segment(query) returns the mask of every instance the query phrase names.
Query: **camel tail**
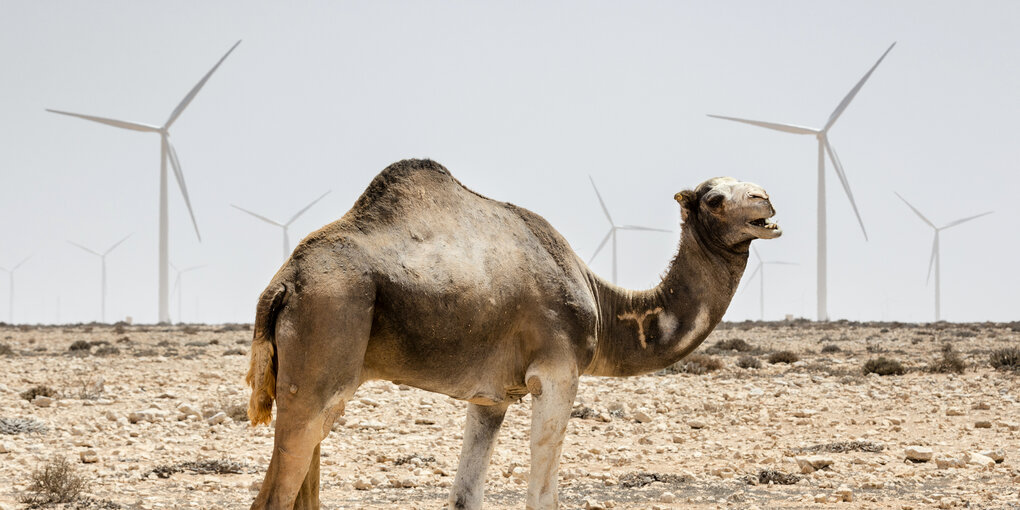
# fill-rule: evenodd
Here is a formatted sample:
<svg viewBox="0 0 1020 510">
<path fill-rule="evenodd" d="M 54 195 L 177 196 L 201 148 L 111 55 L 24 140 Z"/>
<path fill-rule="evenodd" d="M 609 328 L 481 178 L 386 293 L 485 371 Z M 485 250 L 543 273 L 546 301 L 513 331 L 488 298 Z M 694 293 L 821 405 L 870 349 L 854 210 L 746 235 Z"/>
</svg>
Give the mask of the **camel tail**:
<svg viewBox="0 0 1020 510">
<path fill-rule="evenodd" d="M 250 358 L 250 366 L 245 380 L 252 390 L 247 412 L 252 426 L 269 423 L 271 419 L 273 402 L 275 398 L 277 362 L 275 339 L 276 320 L 288 288 L 283 283 L 274 283 L 261 294 L 257 307 Z"/>
</svg>

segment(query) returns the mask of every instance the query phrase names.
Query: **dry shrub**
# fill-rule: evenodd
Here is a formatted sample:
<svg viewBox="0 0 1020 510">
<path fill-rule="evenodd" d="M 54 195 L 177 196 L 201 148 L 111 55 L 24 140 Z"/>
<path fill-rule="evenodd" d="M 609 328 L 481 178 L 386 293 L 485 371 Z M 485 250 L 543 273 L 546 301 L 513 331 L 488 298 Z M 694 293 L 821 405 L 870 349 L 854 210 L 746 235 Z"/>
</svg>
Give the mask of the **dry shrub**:
<svg viewBox="0 0 1020 510">
<path fill-rule="evenodd" d="M 4 343 L 0 343 L 0 356 L 7 356 L 15 354 L 13 350 L 8 344 Z"/>
<path fill-rule="evenodd" d="M 761 366 L 761 362 L 756 357 L 745 355 L 738 359 L 736 363 L 737 366 L 744 369 L 759 369 Z"/>
<path fill-rule="evenodd" d="M 751 351 L 755 348 L 743 339 L 737 338 L 722 340 L 716 343 L 714 347 L 721 351 L 728 351 L 747 352 Z"/>
<path fill-rule="evenodd" d="M 10 418 L 0 417 L 0 434 L 12 435 L 24 433 L 44 433 L 49 430 L 46 424 L 33 418 Z"/>
<path fill-rule="evenodd" d="M 170 465 L 160 465 L 153 469 L 150 473 L 155 475 L 159 478 L 168 478 L 174 474 L 187 470 L 197 474 L 240 474 L 245 472 L 246 468 L 242 463 L 225 459 L 219 459 L 217 460 L 189 461 Z"/>
<path fill-rule="evenodd" d="M 245 422 L 249 420 L 247 413 L 247 404 L 230 404 L 223 408 L 225 413 L 233 420 L 237 422 Z"/>
<path fill-rule="evenodd" d="M 632 472 L 624 475 L 619 478 L 620 485 L 625 488 L 639 488 L 657 482 L 677 486 L 693 481 L 689 476 L 683 475 L 651 473 L 647 472 Z"/>
<path fill-rule="evenodd" d="M 110 345 L 105 345 L 96 350 L 93 354 L 97 356 L 111 356 L 120 354 L 121 351 L 117 347 Z"/>
<path fill-rule="evenodd" d="M 1020 348 L 1016 347 L 1011 347 L 994 350 L 990 355 L 990 363 L 992 367 L 998 370 L 1010 370 L 1014 372 L 1020 372 Z"/>
<path fill-rule="evenodd" d="M 951 344 L 945 343 L 941 350 L 941 357 L 928 365 L 928 371 L 936 373 L 952 373 L 961 374 L 965 371 L 966 364 L 954 350 Z"/>
<path fill-rule="evenodd" d="M 825 344 L 821 349 L 821 353 L 826 354 L 833 353 L 837 353 L 841 352 L 841 348 L 834 344 Z"/>
<path fill-rule="evenodd" d="M 242 349 L 236 348 L 232 348 L 234 349 L 229 349 L 224 352 L 222 356 L 238 355 L 242 356 L 246 354 L 246 352 Z"/>
<path fill-rule="evenodd" d="M 791 485 L 795 484 L 800 480 L 799 476 L 792 474 L 787 474 L 775 469 L 768 468 L 760 470 L 756 475 L 749 475 L 743 478 L 749 484 L 767 485 L 771 484 L 780 485 Z"/>
<path fill-rule="evenodd" d="M 865 375 L 873 373 L 883 376 L 890 375 L 902 375 L 907 371 L 900 362 L 895 360 L 882 357 L 869 360 L 864 364 L 863 371 Z"/>
<path fill-rule="evenodd" d="M 21 502 L 30 505 L 42 505 L 54 503 L 68 503 L 74 501 L 87 486 L 87 480 L 78 474 L 74 465 L 62 456 L 55 456 L 47 463 L 38 469 L 34 470 L 30 477 L 30 484 L 26 493 L 19 498 Z"/>
<path fill-rule="evenodd" d="M 809 447 L 796 449 L 796 453 L 815 452 L 843 453 L 850 452 L 880 452 L 886 449 L 884 445 L 877 442 L 862 440 L 844 441 L 815 445 Z"/>
<path fill-rule="evenodd" d="M 717 358 L 702 354 L 692 354 L 666 369 L 667 373 L 685 373 L 699 375 L 718 370 L 723 367 L 723 363 Z"/>
<path fill-rule="evenodd" d="M 399 466 L 405 464 L 412 463 L 414 459 L 418 459 L 420 462 L 420 464 L 426 464 L 431 463 L 436 461 L 435 456 L 422 456 L 416 453 L 399 458 L 394 461 L 395 465 Z"/>
<path fill-rule="evenodd" d="M 44 385 L 38 385 L 20 393 L 20 396 L 26 400 L 31 401 L 37 396 L 54 397 L 58 396 L 56 390 Z"/>
<path fill-rule="evenodd" d="M 198 333 L 199 329 L 195 326 L 191 325 L 186 325 L 180 330 L 184 333 L 188 335 L 193 335 L 197 333 Z"/>
<path fill-rule="evenodd" d="M 77 340 L 70 345 L 68 349 L 70 351 L 89 351 L 93 345 L 90 342 L 83 340 Z"/>
<path fill-rule="evenodd" d="M 784 351 L 775 352 L 769 355 L 768 362 L 772 364 L 782 363 L 786 363 L 788 364 L 797 362 L 800 358 L 797 354 L 791 351 Z"/>
</svg>

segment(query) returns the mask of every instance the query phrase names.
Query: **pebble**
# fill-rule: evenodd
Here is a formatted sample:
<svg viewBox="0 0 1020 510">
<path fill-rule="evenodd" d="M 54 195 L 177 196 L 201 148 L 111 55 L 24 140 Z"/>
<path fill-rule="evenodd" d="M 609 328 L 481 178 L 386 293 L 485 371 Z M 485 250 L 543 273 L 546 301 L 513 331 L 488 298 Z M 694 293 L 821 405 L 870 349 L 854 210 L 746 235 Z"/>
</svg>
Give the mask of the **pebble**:
<svg viewBox="0 0 1020 510">
<path fill-rule="evenodd" d="M 946 416 L 963 416 L 964 412 L 961 410 L 957 408 L 947 408 L 946 413 L 945 411 Z"/>
<path fill-rule="evenodd" d="M 2 441 L 0 444 L 0 454 L 12 453 L 15 451 L 15 447 L 13 441 Z"/>
<path fill-rule="evenodd" d="M 595 500 L 590 498 L 585 499 L 585 503 L 584 510 L 606 510 L 606 507 Z"/>
<path fill-rule="evenodd" d="M 966 467 L 966 462 L 964 459 L 957 457 L 941 456 L 935 458 L 936 466 L 937 464 L 938 469 L 959 468 Z"/>
<path fill-rule="evenodd" d="M 967 458 L 967 463 L 970 464 L 976 465 L 982 468 L 988 468 L 994 466 L 995 462 L 992 458 L 978 453 L 970 453 Z"/>
<path fill-rule="evenodd" d="M 80 451 L 80 459 L 82 463 L 90 464 L 91 463 L 96 463 L 100 460 L 96 451 L 91 449 Z"/>
<path fill-rule="evenodd" d="M 979 452 L 980 454 L 990 458 L 996 463 L 1000 463 L 1004 461 L 1005 457 L 1005 453 L 1003 449 L 999 449 L 991 450 L 987 450 Z"/>
<path fill-rule="evenodd" d="M 216 413 L 209 417 L 206 421 L 211 425 L 216 425 L 225 423 L 229 421 L 230 419 L 223 411 Z"/>
<path fill-rule="evenodd" d="M 853 495 L 852 490 L 845 486 L 841 486 L 835 491 L 835 495 L 838 501 L 843 502 L 853 502 Z"/>
<path fill-rule="evenodd" d="M 992 422 L 987 420 L 979 420 L 974 423 L 974 427 L 977 428 L 991 428 L 992 426 Z"/>
<path fill-rule="evenodd" d="M 659 502 L 664 503 L 672 503 L 676 501 L 676 496 L 671 492 L 666 491 L 662 493 L 659 498 Z"/>
<path fill-rule="evenodd" d="M 904 451 L 907 460 L 918 462 L 926 462 L 931 460 L 933 456 L 933 451 L 931 448 L 922 446 L 908 446 Z"/>
<path fill-rule="evenodd" d="M 52 406 L 55 400 L 53 398 L 41 395 L 36 395 L 32 401 L 32 405 L 33 404 L 39 407 L 44 407 L 44 408 Z"/>
<path fill-rule="evenodd" d="M 696 420 L 691 420 L 693 421 L 688 421 L 688 426 L 689 426 L 693 429 L 697 430 L 706 428 L 707 426 L 704 422 Z"/>
<path fill-rule="evenodd" d="M 802 473 L 807 474 L 834 464 L 834 459 L 831 457 L 819 455 L 814 455 L 812 456 L 796 457 L 795 459 Z"/>
<path fill-rule="evenodd" d="M 646 423 L 652 421 L 652 417 L 649 414 L 642 410 L 638 410 L 633 413 L 632 418 L 639 423 Z"/>
</svg>

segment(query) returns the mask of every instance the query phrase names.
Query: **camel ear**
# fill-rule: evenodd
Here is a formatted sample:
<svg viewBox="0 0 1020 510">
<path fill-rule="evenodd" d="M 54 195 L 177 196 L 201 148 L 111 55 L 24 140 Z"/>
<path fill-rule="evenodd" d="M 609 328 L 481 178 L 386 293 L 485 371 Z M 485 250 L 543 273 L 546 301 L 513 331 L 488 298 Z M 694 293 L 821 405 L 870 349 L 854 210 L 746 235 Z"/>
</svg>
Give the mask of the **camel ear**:
<svg viewBox="0 0 1020 510">
<path fill-rule="evenodd" d="M 681 205 L 681 214 L 682 220 L 686 222 L 688 218 L 689 211 L 695 207 L 697 203 L 696 194 L 690 190 L 685 190 L 675 194 L 674 199 Z"/>
</svg>

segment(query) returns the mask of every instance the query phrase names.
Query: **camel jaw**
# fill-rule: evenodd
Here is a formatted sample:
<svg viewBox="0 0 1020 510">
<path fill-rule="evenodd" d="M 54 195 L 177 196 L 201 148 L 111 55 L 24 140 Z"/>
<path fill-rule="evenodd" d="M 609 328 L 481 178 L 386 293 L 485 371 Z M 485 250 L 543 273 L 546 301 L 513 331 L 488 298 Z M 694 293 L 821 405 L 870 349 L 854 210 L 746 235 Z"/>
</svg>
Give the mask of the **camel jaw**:
<svg viewBox="0 0 1020 510">
<path fill-rule="evenodd" d="M 782 230 L 773 218 L 774 214 L 772 215 L 755 219 L 747 222 L 747 225 L 750 227 L 752 235 L 760 239 L 772 239 L 780 237 L 782 234 Z"/>
</svg>

